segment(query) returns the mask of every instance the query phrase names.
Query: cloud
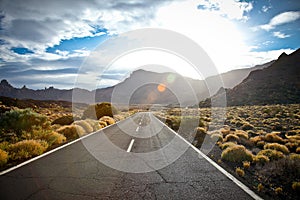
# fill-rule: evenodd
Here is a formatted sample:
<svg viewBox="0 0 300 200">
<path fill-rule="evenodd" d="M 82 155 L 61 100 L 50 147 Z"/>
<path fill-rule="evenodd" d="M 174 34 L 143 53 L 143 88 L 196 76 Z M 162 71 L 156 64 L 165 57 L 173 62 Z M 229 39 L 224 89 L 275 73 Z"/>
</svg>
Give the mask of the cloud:
<svg viewBox="0 0 300 200">
<path fill-rule="evenodd" d="M 268 24 L 264 24 L 259 26 L 259 28 L 264 30 L 269 31 L 276 28 L 278 26 L 289 23 L 293 22 L 299 19 L 300 17 L 300 11 L 287 11 L 289 12 L 284 12 L 279 14 L 272 18 Z"/>
<path fill-rule="evenodd" d="M 245 20 L 249 19 L 248 18 L 245 14 L 252 10 L 253 6 L 251 2 L 245 2 L 233 0 L 203 0 L 199 2 L 198 8 L 215 12 L 221 15 L 225 15 L 226 16 L 230 19 Z"/>
<path fill-rule="evenodd" d="M 266 13 L 267 11 L 268 13 L 268 9 L 269 11 L 272 7 L 273 6 L 268 6 L 264 5 L 262 8 L 262 12 Z"/>
<path fill-rule="evenodd" d="M 52 47 L 59 44 L 63 40 L 67 40 L 75 37 L 79 38 L 86 37 L 94 37 L 104 33 L 98 33 L 97 29 L 101 28 L 109 30 L 107 34 L 112 34 L 119 33 L 140 27 L 145 27 L 154 16 L 155 10 L 160 6 L 170 0 L 158 1 L 147 0 L 142 2 L 138 1 L 125 1 L 121 0 L 107 1 L 96 1 L 66 0 L 62 1 L 58 0 L 48 1 L 24 0 L 2 0 L 0 6 L 1 13 L 3 16 L 1 19 L 0 30 L 1 38 L 6 44 L 8 50 L 14 47 L 19 47 L 26 48 L 34 52 L 40 52 L 39 56 L 43 56 L 42 52 L 48 47 Z"/>
<path fill-rule="evenodd" d="M 291 36 L 292 35 L 285 34 L 278 31 L 274 32 L 273 31 L 273 36 L 277 37 L 278 38 L 283 39 Z"/>
</svg>

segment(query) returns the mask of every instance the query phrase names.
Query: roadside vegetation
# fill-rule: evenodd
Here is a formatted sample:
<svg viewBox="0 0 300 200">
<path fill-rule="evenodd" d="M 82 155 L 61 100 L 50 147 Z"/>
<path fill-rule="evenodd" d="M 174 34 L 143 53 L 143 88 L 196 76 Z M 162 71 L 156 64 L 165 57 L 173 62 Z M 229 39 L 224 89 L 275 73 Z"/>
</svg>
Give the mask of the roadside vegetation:
<svg viewBox="0 0 300 200">
<path fill-rule="evenodd" d="M 128 116 L 130 112 L 120 112 L 113 106 L 109 103 L 101 103 L 94 105 L 82 105 L 80 110 L 74 113 L 71 108 L 71 104 L 66 102 L 59 102 L 35 101 L 32 104 L 31 100 L 15 100 L 9 101 L 9 98 L 4 98 L 4 102 L 0 102 L 0 171 L 8 168 L 32 158 L 66 143 L 88 134 L 94 132 L 123 119 Z M 94 112 L 98 116 L 94 117 Z M 25 108 L 27 106 L 30 108 Z"/>
<path fill-rule="evenodd" d="M 196 147 L 201 148 L 205 138 L 212 139 L 216 144 L 214 148 L 210 151 L 209 156 L 228 171 L 234 175 L 265 199 L 297 199 L 300 195 L 300 104 L 291 104 L 289 105 L 242 106 L 230 107 L 226 108 L 226 119 L 221 127 L 212 124 L 211 111 L 209 108 L 189 109 L 190 114 L 182 116 L 180 109 L 176 108 L 168 110 L 163 113 L 157 113 L 158 117 L 174 130 L 178 132 L 188 139 L 193 135 L 193 140 L 190 140 Z M 197 120 L 198 126 L 191 132 L 180 133 L 180 128 L 185 122 L 186 118 Z M 197 117 L 193 113 L 200 113 Z"/>
</svg>

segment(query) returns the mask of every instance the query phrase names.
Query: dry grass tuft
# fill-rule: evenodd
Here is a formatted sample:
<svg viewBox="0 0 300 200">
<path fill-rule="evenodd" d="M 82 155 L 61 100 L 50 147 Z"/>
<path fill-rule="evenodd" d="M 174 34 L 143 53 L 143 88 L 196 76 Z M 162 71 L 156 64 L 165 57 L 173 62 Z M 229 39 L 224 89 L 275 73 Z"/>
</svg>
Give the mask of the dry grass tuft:
<svg viewBox="0 0 300 200">
<path fill-rule="evenodd" d="M 262 155 L 266 156 L 271 160 L 269 161 L 277 160 L 284 157 L 284 154 L 282 152 L 272 149 L 263 149 L 265 150 L 261 150 L 260 153 L 259 151 L 257 155 Z"/>
<path fill-rule="evenodd" d="M 74 124 L 75 125 L 81 126 L 84 130 L 85 133 L 89 133 L 93 132 L 93 127 L 85 120 L 78 120 L 80 121 L 75 121 Z"/>
<path fill-rule="evenodd" d="M 7 162 L 8 160 L 8 153 L 5 151 L 1 149 L 0 150 L 0 167 L 4 166 Z"/>
<path fill-rule="evenodd" d="M 39 140 L 24 140 L 11 145 L 10 144 L 9 151 L 9 155 L 11 160 L 17 160 L 21 161 L 40 155 L 44 152 L 45 152 L 48 147 L 48 146 L 47 142 Z"/>
<path fill-rule="evenodd" d="M 245 174 L 244 170 L 239 167 L 237 167 L 235 171 L 238 176 L 243 177 L 244 177 Z"/>
<path fill-rule="evenodd" d="M 265 145 L 264 144 L 264 149 L 271 149 L 279 151 L 285 154 L 289 154 L 289 151 L 287 147 L 283 145 L 276 143 L 269 143 Z"/>
<path fill-rule="evenodd" d="M 107 125 L 110 125 L 115 124 L 115 120 L 111 117 L 107 116 L 104 116 L 100 118 L 99 121 L 102 121 L 107 123 Z"/>
<path fill-rule="evenodd" d="M 229 147 L 224 150 L 223 151 L 221 155 L 222 160 L 224 160 L 232 162 L 236 162 L 251 161 L 253 160 L 253 154 L 243 146 L 241 145 L 237 145 Z"/>
<path fill-rule="evenodd" d="M 273 133 L 269 133 L 265 135 L 264 140 L 267 142 L 273 142 L 280 143 L 284 143 L 284 140 L 277 134 L 280 134 L 280 132 L 271 132 Z"/>
<path fill-rule="evenodd" d="M 300 192 L 300 182 L 293 182 L 292 187 L 293 190 L 299 192 Z"/>
<path fill-rule="evenodd" d="M 230 142 L 228 141 L 235 142 L 239 141 L 239 137 L 236 135 L 231 133 L 227 135 L 226 136 L 224 140 L 226 142 Z"/>
</svg>

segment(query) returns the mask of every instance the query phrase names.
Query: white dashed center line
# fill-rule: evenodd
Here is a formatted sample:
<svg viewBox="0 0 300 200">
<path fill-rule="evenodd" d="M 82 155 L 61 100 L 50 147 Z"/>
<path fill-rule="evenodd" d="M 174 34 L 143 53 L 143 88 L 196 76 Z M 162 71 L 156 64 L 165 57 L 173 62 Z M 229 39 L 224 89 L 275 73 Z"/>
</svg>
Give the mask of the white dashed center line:
<svg viewBox="0 0 300 200">
<path fill-rule="evenodd" d="M 130 152 L 132 148 L 134 141 L 134 139 L 132 139 L 128 147 L 127 152 Z"/>
</svg>

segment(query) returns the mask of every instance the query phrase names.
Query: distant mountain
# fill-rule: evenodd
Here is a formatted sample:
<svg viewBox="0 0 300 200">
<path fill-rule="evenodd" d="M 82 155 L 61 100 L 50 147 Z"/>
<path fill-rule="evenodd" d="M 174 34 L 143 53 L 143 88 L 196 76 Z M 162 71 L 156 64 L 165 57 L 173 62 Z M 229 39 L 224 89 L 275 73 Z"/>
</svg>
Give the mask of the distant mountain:
<svg viewBox="0 0 300 200">
<path fill-rule="evenodd" d="M 21 88 L 15 88 L 5 80 L 2 80 L 0 84 L 0 96 L 22 99 L 49 100 L 72 101 L 72 96 L 73 92 L 76 93 L 76 102 L 83 103 L 92 103 L 94 99 L 98 102 L 114 100 L 117 103 L 127 103 L 130 96 L 129 103 L 136 104 L 177 104 L 181 102 L 183 106 L 194 104 L 196 99 L 200 101 L 207 98 L 212 94 L 215 94 L 219 89 L 219 85 L 214 84 L 219 77 L 215 76 L 209 77 L 205 80 L 196 80 L 173 73 L 159 73 L 142 70 L 138 70 L 131 73 L 131 75 L 123 81 L 116 85 L 111 87 L 99 89 L 92 91 L 77 88 L 66 90 L 57 89 L 53 87 L 37 90 L 28 89 L 25 85 Z M 272 64 L 273 61 L 262 65 L 256 66 L 252 68 L 242 69 L 235 70 L 221 74 L 225 87 L 232 88 L 243 80 L 252 70 L 265 68 Z M 160 83 L 166 86 L 165 91 L 161 92 L 157 89 L 159 83 Z M 210 86 L 209 91 L 206 85 Z"/>
<path fill-rule="evenodd" d="M 231 106 L 238 105 L 254 105 L 277 104 L 283 104 L 300 103 L 300 49 L 299 49 L 289 55 L 282 53 L 277 60 L 268 67 L 263 69 L 252 71 L 246 79 L 232 89 L 226 89 L 227 105 Z M 209 106 L 211 99 L 207 99 L 207 100 L 200 102 L 200 106 Z M 216 100 L 220 92 L 225 91 L 221 89 L 217 94 L 212 97 L 213 100 Z"/>
</svg>

